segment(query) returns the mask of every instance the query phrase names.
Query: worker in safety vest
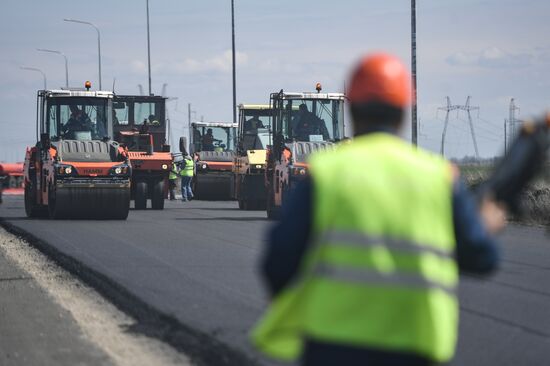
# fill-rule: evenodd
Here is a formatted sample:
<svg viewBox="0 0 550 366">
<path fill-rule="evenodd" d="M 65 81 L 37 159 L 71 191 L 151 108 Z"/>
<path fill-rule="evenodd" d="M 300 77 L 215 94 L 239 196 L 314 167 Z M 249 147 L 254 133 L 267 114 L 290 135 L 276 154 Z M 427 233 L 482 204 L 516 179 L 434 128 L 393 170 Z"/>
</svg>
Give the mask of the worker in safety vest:
<svg viewBox="0 0 550 366">
<path fill-rule="evenodd" d="M 194 162 L 190 155 L 186 155 L 181 163 L 181 169 L 180 171 L 181 181 L 182 201 L 188 201 L 192 200 L 194 196 L 192 191 L 191 186 L 192 179 L 194 175 Z"/>
<path fill-rule="evenodd" d="M 176 198 L 176 194 L 175 194 L 177 186 L 177 180 L 179 176 L 179 173 L 177 165 L 174 161 L 171 166 L 171 170 L 169 174 L 169 184 L 170 200 L 175 200 Z"/>
<path fill-rule="evenodd" d="M 283 360 L 301 360 L 301 365 L 408 365 L 429 365 L 448 362 L 453 357 L 457 336 L 458 308 L 457 291 L 459 270 L 486 274 L 496 268 L 499 252 L 492 234 L 503 228 L 505 211 L 488 199 L 478 206 L 458 177 L 457 171 L 443 158 L 414 147 L 397 136 L 411 98 L 410 75 L 399 60 L 386 54 L 373 54 L 362 59 L 352 74 L 348 95 L 354 124 L 355 139 L 332 150 L 320 153 L 310 158 L 310 177 L 297 186 L 283 207 L 282 220 L 270 231 L 261 270 L 273 299 L 269 309 L 252 333 L 253 344 L 266 355 Z"/>
</svg>

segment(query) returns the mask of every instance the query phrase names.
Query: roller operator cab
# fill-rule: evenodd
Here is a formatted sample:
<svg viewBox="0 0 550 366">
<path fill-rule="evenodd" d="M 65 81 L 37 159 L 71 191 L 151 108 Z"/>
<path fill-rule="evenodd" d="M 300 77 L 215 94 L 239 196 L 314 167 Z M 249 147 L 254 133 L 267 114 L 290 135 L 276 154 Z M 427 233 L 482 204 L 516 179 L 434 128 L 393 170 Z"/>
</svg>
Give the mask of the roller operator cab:
<svg viewBox="0 0 550 366">
<path fill-rule="evenodd" d="M 193 182 L 193 191 L 196 199 L 209 200 L 228 200 L 232 198 L 233 182 L 233 175 L 232 170 L 235 151 L 235 147 L 237 124 L 222 122 L 192 122 L 190 132 L 190 153 L 193 157 L 195 162 L 196 172 Z"/>
<path fill-rule="evenodd" d="M 37 134 L 39 138 L 35 146 L 27 148 L 24 165 L 25 199 L 25 210 L 28 217 L 47 215 L 52 218 L 126 219 L 129 211 L 131 166 L 128 157 L 127 151 L 111 138 L 113 134 L 112 117 L 113 95 L 110 91 L 89 91 L 90 86 L 87 81 L 87 90 L 39 90 L 37 96 Z"/>
<path fill-rule="evenodd" d="M 172 156 L 170 152 L 170 146 L 166 144 L 167 125 L 168 121 L 165 117 L 165 106 L 166 98 L 159 96 L 145 96 L 115 95 L 113 105 L 113 114 L 114 134 L 115 138 L 123 147 L 127 148 L 129 157 L 132 167 L 131 197 L 134 201 L 134 209 L 147 209 L 147 199 L 151 199 L 151 209 L 164 209 L 164 203 L 168 193 L 168 178 L 172 163 Z"/>
<path fill-rule="evenodd" d="M 333 148 L 334 144 L 346 138 L 346 128 L 344 120 L 344 106 L 345 96 L 341 93 L 321 93 L 319 84 L 317 85 L 318 92 L 288 93 L 282 91 L 271 94 L 270 104 L 273 111 L 272 130 L 272 143 L 267 153 L 266 179 L 267 203 L 267 214 L 269 218 L 277 218 L 282 204 L 289 192 L 298 182 L 306 177 L 308 173 L 307 158 L 314 152 Z"/>
<path fill-rule="evenodd" d="M 241 104 L 238 106 L 239 112 L 239 120 L 237 146 L 233 167 L 234 177 L 234 198 L 238 201 L 240 209 L 249 210 L 265 210 L 266 206 L 265 174 L 266 158 L 266 150 L 270 140 L 270 127 L 272 114 L 272 110 L 268 104 L 264 105 L 258 104 Z"/>
</svg>

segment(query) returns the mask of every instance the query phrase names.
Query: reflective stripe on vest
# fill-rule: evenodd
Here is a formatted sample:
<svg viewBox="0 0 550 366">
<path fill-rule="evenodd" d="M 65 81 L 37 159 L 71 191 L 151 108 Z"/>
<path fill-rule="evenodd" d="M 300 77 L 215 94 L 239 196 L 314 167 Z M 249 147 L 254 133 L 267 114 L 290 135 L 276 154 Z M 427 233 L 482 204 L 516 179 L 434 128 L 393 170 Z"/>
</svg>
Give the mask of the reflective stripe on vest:
<svg viewBox="0 0 550 366">
<path fill-rule="evenodd" d="M 299 358 L 304 338 L 330 343 L 400 352 L 410 352 L 441 362 L 448 361 L 454 353 L 458 315 L 458 305 L 455 292 L 458 281 L 458 269 L 453 257 L 455 247 L 452 217 L 452 177 L 449 164 L 441 158 L 414 148 L 396 137 L 381 132 L 360 137 L 332 151 L 316 154 L 309 160 L 313 186 L 313 240 L 303 262 L 301 277 L 277 297 L 253 334 L 253 341 L 258 348 L 273 357 L 289 360 Z"/>
<path fill-rule="evenodd" d="M 194 174 L 194 163 L 192 159 L 187 159 L 186 157 L 185 162 L 185 167 L 183 167 L 180 171 L 180 175 L 183 176 L 192 177 Z"/>
<path fill-rule="evenodd" d="M 383 247 L 400 252 L 421 254 L 422 253 L 430 254 L 447 259 L 454 259 L 453 251 L 436 248 L 426 244 L 419 244 L 413 241 L 388 237 L 370 235 L 366 234 L 349 231 L 332 230 L 320 235 L 321 239 L 318 240 L 323 243 L 338 243 L 338 245 L 345 245 L 361 247 Z"/>
<path fill-rule="evenodd" d="M 354 283 L 359 284 L 372 285 L 406 287 L 428 289 L 437 289 L 448 293 L 454 296 L 456 292 L 456 286 L 448 286 L 428 279 L 418 274 L 402 272 L 391 272 L 385 273 L 375 270 L 371 270 L 360 268 L 352 268 L 326 264 L 318 264 L 314 270 L 315 275 L 321 277 L 337 281 Z"/>
</svg>

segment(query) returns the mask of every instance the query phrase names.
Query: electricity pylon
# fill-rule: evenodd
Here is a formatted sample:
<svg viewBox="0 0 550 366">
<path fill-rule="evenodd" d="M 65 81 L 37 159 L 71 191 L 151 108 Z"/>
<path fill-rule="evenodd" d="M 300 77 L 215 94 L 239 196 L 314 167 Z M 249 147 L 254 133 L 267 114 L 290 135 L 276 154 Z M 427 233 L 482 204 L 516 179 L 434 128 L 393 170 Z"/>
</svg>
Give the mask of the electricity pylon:
<svg viewBox="0 0 550 366">
<path fill-rule="evenodd" d="M 468 120 L 470 127 L 473 142 L 476 156 L 476 159 L 479 159 L 479 155 L 477 143 L 473 124 L 471 116 L 471 111 L 473 110 L 477 110 L 479 114 L 479 107 L 470 105 L 471 96 L 468 96 L 465 105 L 461 106 L 460 105 L 458 109 L 466 111 L 468 116 Z"/>
<path fill-rule="evenodd" d="M 444 148 L 446 133 L 447 128 L 449 120 L 449 115 L 451 111 L 460 109 L 458 105 L 451 105 L 450 97 L 448 95 L 446 98 L 447 105 L 444 107 L 439 107 L 438 110 L 442 110 L 446 111 L 444 126 L 441 142 L 441 148 L 440 152 L 443 157 L 444 155 Z"/>
<path fill-rule="evenodd" d="M 471 115 L 471 110 L 478 110 L 479 112 L 479 107 L 470 105 L 471 96 L 468 96 L 464 105 L 452 105 L 449 97 L 447 95 L 446 100 L 447 103 L 445 107 L 439 107 L 438 110 L 444 110 L 446 113 L 444 127 L 442 135 L 441 144 L 441 148 L 440 152 L 444 157 L 444 150 L 446 133 L 449 121 L 449 116 L 450 112 L 455 110 L 459 111 L 462 110 L 467 112 L 468 117 L 468 121 L 472 137 L 476 158 L 479 159 L 479 153 L 475 133 Z"/>
</svg>

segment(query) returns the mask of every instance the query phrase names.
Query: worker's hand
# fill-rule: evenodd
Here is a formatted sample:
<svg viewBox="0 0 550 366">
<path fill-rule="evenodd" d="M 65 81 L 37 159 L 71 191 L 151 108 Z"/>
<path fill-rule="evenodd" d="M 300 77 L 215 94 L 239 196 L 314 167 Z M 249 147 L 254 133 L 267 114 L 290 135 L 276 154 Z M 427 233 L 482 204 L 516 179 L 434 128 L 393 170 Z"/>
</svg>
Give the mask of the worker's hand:
<svg viewBox="0 0 550 366">
<path fill-rule="evenodd" d="M 486 228 L 489 232 L 493 234 L 497 233 L 503 229 L 506 225 L 506 219 L 507 211 L 504 205 L 500 204 L 489 198 L 485 198 L 482 202 L 480 208 L 480 214 L 483 222 Z"/>
</svg>

